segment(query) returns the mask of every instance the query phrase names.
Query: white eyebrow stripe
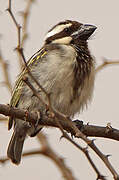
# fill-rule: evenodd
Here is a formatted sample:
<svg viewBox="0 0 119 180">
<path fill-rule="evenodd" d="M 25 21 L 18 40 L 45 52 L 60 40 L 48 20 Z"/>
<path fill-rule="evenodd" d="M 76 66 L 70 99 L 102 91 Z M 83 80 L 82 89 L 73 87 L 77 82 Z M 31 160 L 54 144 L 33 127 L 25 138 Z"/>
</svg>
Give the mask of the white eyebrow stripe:
<svg viewBox="0 0 119 180">
<path fill-rule="evenodd" d="M 54 29 L 48 32 L 45 38 L 46 39 L 62 31 L 66 28 L 71 26 L 73 24 L 69 23 L 67 24 L 66 24 L 62 25 L 64 24 L 56 26 Z"/>
</svg>

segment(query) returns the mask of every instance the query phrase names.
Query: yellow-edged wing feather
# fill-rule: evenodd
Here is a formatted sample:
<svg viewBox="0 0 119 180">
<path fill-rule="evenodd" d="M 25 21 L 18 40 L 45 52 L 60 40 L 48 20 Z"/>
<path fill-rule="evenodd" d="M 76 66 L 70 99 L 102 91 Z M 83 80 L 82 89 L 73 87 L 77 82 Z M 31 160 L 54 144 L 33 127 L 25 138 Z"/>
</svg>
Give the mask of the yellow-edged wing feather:
<svg viewBox="0 0 119 180">
<path fill-rule="evenodd" d="M 18 105 L 22 90 L 23 85 L 23 81 L 22 79 L 25 74 L 26 72 L 27 74 L 27 70 L 25 66 L 22 71 L 19 75 L 14 87 L 11 100 L 10 102 L 10 106 L 13 107 L 17 107 L 17 105 Z M 28 60 L 27 64 L 29 67 L 30 69 L 30 66 L 34 65 L 33 64 L 38 62 L 43 57 L 47 54 L 47 50 L 46 52 L 45 48 L 43 48 L 36 53 Z M 11 116 L 9 119 L 8 125 L 8 129 L 12 129 L 11 128 L 13 124 L 13 119 Z"/>
</svg>

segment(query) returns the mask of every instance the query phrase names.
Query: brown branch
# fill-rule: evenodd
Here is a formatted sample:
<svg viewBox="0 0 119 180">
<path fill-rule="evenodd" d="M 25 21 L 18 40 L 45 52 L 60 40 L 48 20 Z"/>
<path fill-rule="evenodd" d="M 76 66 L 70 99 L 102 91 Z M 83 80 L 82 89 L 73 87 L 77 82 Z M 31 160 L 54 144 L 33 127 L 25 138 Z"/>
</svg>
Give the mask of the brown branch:
<svg viewBox="0 0 119 180">
<path fill-rule="evenodd" d="M 97 137 L 101 137 L 108 138 L 110 139 L 119 141 L 119 130 L 113 128 L 109 131 L 107 131 L 107 127 L 103 127 L 91 125 L 82 125 L 78 127 L 86 136 Z M 35 125 L 37 121 L 38 117 L 37 113 L 35 112 L 30 112 L 26 110 L 20 109 L 14 107 L 10 107 L 9 105 L 0 104 L 0 114 L 2 114 L 6 116 L 10 116 L 21 119 L 21 120 L 25 120 L 34 124 Z M 39 121 L 39 125 L 55 127 L 58 127 L 57 123 L 51 118 L 46 114 L 42 114 L 42 118 Z M 75 135 L 75 130 L 74 132 L 72 128 L 67 122 L 63 120 L 65 119 L 59 119 L 60 123 L 64 130 L 71 133 L 73 135 Z"/>
<path fill-rule="evenodd" d="M 91 158 L 88 152 L 87 148 L 83 148 L 79 145 L 71 138 L 69 136 L 64 130 L 60 122 L 56 117 L 55 120 L 55 121 L 60 130 L 62 134 L 62 138 L 63 137 L 69 141 L 70 142 L 81 151 L 83 152 L 90 164 L 96 173 L 97 175 L 97 179 L 106 180 L 104 176 L 102 175 L 101 175 L 100 171 L 99 171 L 94 163 Z M 71 127 L 69 123 L 67 124 Z"/>
<path fill-rule="evenodd" d="M 29 157 L 36 155 L 43 155 L 51 159 L 57 166 L 61 172 L 63 176 L 66 180 L 76 180 L 76 177 L 75 179 L 71 171 L 66 165 L 63 158 L 58 157 L 58 155 L 53 151 L 48 142 L 45 136 L 46 135 L 44 135 L 41 133 L 40 132 L 37 136 L 39 141 L 41 144 L 42 145 L 41 150 L 30 151 L 28 152 L 23 153 L 22 157 L 24 157 L 31 156 Z M 5 163 L 10 160 L 9 158 L 5 157 L 0 159 L 0 163 L 4 164 Z"/>
<path fill-rule="evenodd" d="M 110 60 L 107 60 L 105 57 L 103 60 L 103 63 L 97 67 L 96 72 L 97 73 L 101 70 L 109 65 L 114 65 L 117 64 L 115 65 L 119 64 L 119 60 L 114 61 Z"/>
<path fill-rule="evenodd" d="M 13 1 L 9 0 L 9 5 L 7 10 L 9 13 L 17 29 L 18 33 L 18 44 L 17 48 L 20 48 L 21 44 L 21 36 L 20 38 L 21 32 L 20 34 L 21 27 L 17 22 L 15 17 L 12 11 L 11 6 L 11 2 Z"/>
<path fill-rule="evenodd" d="M 28 0 L 26 8 L 24 12 L 22 12 L 23 20 L 22 30 L 21 43 L 21 47 L 23 48 L 26 41 L 28 37 L 27 29 L 28 25 L 28 20 L 29 20 L 31 5 L 34 4 L 32 3 L 36 1 L 34 0 Z M 23 65 L 23 59 L 21 55 L 19 53 L 19 60 L 21 64 L 21 68 Z M 20 33 L 19 31 L 18 33 Z"/>
<path fill-rule="evenodd" d="M 27 29 L 28 25 L 28 21 L 30 13 L 31 5 L 34 4 L 32 3 L 36 1 L 34 0 L 28 0 L 28 1 L 25 11 L 22 13 L 23 17 L 22 33 L 23 34 L 22 37 L 21 43 L 21 47 L 24 47 L 24 42 L 25 44 L 27 37 L 28 39 Z"/>
<path fill-rule="evenodd" d="M 9 76 L 10 78 L 8 71 L 8 65 L 5 61 L 0 51 L 0 62 L 3 70 L 5 81 L 4 82 L 11 94 L 12 90 L 12 86 L 10 80 Z"/>
<path fill-rule="evenodd" d="M 9 4 L 7 10 L 9 13 L 16 27 L 18 36 L 18 43 L 16 48 L 15 48 L 17 51 L 19 62 L 21 69 L 23 65 L 23 64 L 21 60 L 21 57 L 19 53 L 18 49 L 22 47 L 20 47 L 21 45 L 21 27 L 17 22 L 15 17 L 12 11 L 12 7 L 11 6 L 12 0 L 9 0 Z"/>
<path fill-rule="evenodd" d="M 37 136 L 39 141 L 40 142 L 42 146 L 42 150 L 43 154 L 51 159 L 58 167 L 62 174 L 65 179 L 70 180 L 75 180 L 75 179 L 70 169 L 67 167 L 66 166 L 64 162 L 64 159 L 63 159 L 59 157 L 58 156 L 51 148 L 46 138 L 43 134 L 39 133 Z"/>
<path fill-rule="evenodd" d="M 21 155 L 24 157 L 34 155 L 42 154 L 42 151 L 40 150 L 35 150 L 37 151 L 32 151 L 26 152 Z M 2 157 L 4 158 L 0 158 L 0 163 L 4 164 L 5 163 L 8 161 L 10 161 L 10 159 L 6 157 Z"/>
<path fill-rule="evenodd" d="M 69 136 L 64 130 L 59 121 L 58 122 L 56 118 L 56 123 L 57 123 L 63 135 L 61 136 L 63 137 L 69 141 L 70 142 L 81 151 L 83 152 L 91 166 L 94 170 L 97 175 L 97 180 L 99 179 L 102 180 L 106 180 L 106 178 L 102 175 L 101 174 L 99 170 L 97 168 L 95 164 L 92 160 L 90 156 L 88 151 L 88 147 L 84 148 L 83 148 L 78 144 L 71 138 Z"/>
<path fill-rule="evenodd" d="M 20 53 L 19 55 L 19 50 L 22 46 L 23 47 L 24 44 L 28 36 L 27 31 L 28 18 L 30 13 L 30 9 L 32 4 L 35 0 L 29 0 L 26 7 L 25 12 L 23 14 L 23 25 L 22 30 L 23 28 L 23 34 L 21 37 L 21 26 L 18 24 L 16 19 L 12 11 L 12 7 L 11 5 L 12 1 L 10 0 L 9 1 L 9 3 L 7 11 L 8 11 L 16 27 L 18 35 L 18 43 L 16 49 L 18 53 L 19 63 L 21 68 L 23 67 L 23 63 Z"/>
<path fill-rule="evenodd" d="M 96 180 L 106 180 L 106 177 L 102 175 L 95 165 L 91 158 L 87 149 L 88 148 L 84 148 L 84 152 L 88 160 L 93 168 L 97 175 L 97 176 Z"/>
<path fill-rule="evenodd" d="M 1 113 L 8 116 L 13 116 L 24 120 L 24 119 L 29 122 L 32 122 L 34 124 L 36 123 L 38 116 L 37 118 L 37 113 L 33 112 L 35 113 L 29 113 L 29 112 L 24 110 L 20 110 L 16 108 L 11 108 L 7 105 L 0 105 L 0 113 Z M 95 145 L 93 141 L 88 139 L 88 144 L 104 162 L 108 168 L 112 173 L 114 177 L 114 179 L 118 180 L 118 175 L 113 168 L 108 160 L 107 156 L 106 156 L 103 154 L 102 153 Z M 39 122 L 40 125 L 48 126 L 59 127 L 56 123 L 55 121 L 48 117 L 46 116 L 48 115 L 43 115 L 41 120 Z M 59 120 L 60 123 L 63 128 L 64 129 L 69 131 L 67 132 L 70 132 L 75 135 L 75 133 L 72 128 L 68 123 L 63 120 Z M 117 133 L 118 131 L 118 138 L 119 136 L 119 130 L 113 129 L 113 127 L 111 133 L 112 135 L 115 131 Z M 106 132 L 108 137 L 107 128 L 105 128 L 105 134 L 106 136 Z M 99 128 L 102 129 L 102 127 L 98 127 L 98 129 L 99 131 Z M 93 129 L 96 129 L 95 125 L 93 128 Z M 102 134 L 101 132 L 102 136 L 100 137 L 103 137 L 103 132 Z M 87 132 L 87 137 L 88 135 L 88 130 Z M 82 128 L 85 129 L 85 126 Z M 91 133 L 94 135 L 94 132 Z M 90 127 L 89 124 L 88 127 Z M 97 130 L 93 130 L 95 131 Z M 98 136 L 97 134 L 96 136 Z M 92 129 L 92 126 L 91 127 Z M 104 130 L 104 127 L 103 128 Z M 85 137 L 86 139 L 86 136 Z"/>
</svg>

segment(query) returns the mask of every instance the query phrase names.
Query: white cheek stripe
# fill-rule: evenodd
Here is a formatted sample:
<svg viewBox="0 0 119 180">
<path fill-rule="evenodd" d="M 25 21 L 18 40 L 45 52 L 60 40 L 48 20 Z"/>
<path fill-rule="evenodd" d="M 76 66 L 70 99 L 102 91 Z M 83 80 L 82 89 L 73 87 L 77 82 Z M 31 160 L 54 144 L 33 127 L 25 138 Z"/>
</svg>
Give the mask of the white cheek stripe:
<svg viewBox="0 0 119 180">
<path fill-rule="evenodd" d="M 62 31 L 66 28 L 71 26 L 73 24 L 69 23 L 68 24 L 60 25 L 57 26 L 52 30 L 48 32 L 45 38 L 46 39 L 56 34 L 61 32 Z"/>
<path fill-rule="evenodd" d="M 66 37 L 58 39 L 53 40 L 52 43 L 65 44 L 69 44 L 71 42 L 72 38 L 68 36 L 69 37 Z"/>
</svg>

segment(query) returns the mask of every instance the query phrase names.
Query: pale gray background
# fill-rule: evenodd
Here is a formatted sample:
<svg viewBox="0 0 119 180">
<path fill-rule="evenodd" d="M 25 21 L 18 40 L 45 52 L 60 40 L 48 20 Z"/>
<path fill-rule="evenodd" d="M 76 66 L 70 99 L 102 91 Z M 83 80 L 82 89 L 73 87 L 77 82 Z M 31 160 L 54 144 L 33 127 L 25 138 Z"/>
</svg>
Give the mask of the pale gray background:
<svg viewBox="0 0 119 180">
<path fill-rule="evenodd" d="M 119 0 L 68 0 L 38 0 L 33 4 L 31 9 L 30 20 L 28 26 L 29 39 L 25 45 L 25 54 L 27 59 L 40 49 L 43 43 L 43 39 L 46 32 L 54 25 L 58 22 L 65 19 L 73 19 L 85 23 L 95 24 L 98 28 L 95 35 L 88 43 L 92 53 L 96 58 L 97 65 L 102 64 L 102 56 L 111 59 L 119 59 Z M 87 123 L 106 126 L 109 121 L 112 126 L 119 129 L 119 78 L 119 66 L 112 66 L 106 68 L 99 73 L 96 78 L 94 95 L 93 100 L 89 108 L 79 115 L 79 118 L 84 120 Z M 48 159 L 40 155 L 36 157 L 23 158 L 20 166 L 15 166 L 9 162 L 3 168 L 0 164 L 0 178 L 7 180 L 35 179 L 48 180 L 48 179 L 55 180 L 59 180 L 63 179 L 56 166 Z M 46 129 L 44 127 L 44 131 L 54 149 L 60 156 L 64 157 L 67 164 L 73 171 L 78 180 L 83 179 L 95 180 L 96 176 L 86 159 L 84 155 L 64 139 L 59 140 L 61 134 L 59 131 L 52 128 Z M 16 47 L 17 39 L 17 35 L 15 27 L 11 19 L 5 10 L 8 5 L 8 0 L 0 0 L 0 34 L 2 34 L 2 38 L 0 40 L 0 44 L 5 60 L 8 61 L 11 79 L 13 84 L 19 71 L 16 59 L 16 53 L 12 50 Z M 112 163 L 117 171 L 119 171 L 119 142 L 97 138 L 96 143 L 103 153 L 112 154 L 110 158 L 111 163 Z M 1 122 L 0 131 L 0 157 L 5 156 L 8 143 L 12 132 L 7 132 L 7 125 Z M 27 1 L 21 0 L 13 0 L 13 9 L 20 24 L 22 22 L 18 12 L 24 9 Z M 106 175 L 109 180 L 113 179 L 109 172 L 95 154 L 90 150 L 93 159 L 104 175 Z M 36 138 L 28 138 L 25 143 L 24 151 L 39 148 Z M 9 103 L 10 95 L 6 87 L 0 87 L 0 103 Z M 2 71 L 0 66 L 0 82 L 3 81 Z"/>
</svg>

